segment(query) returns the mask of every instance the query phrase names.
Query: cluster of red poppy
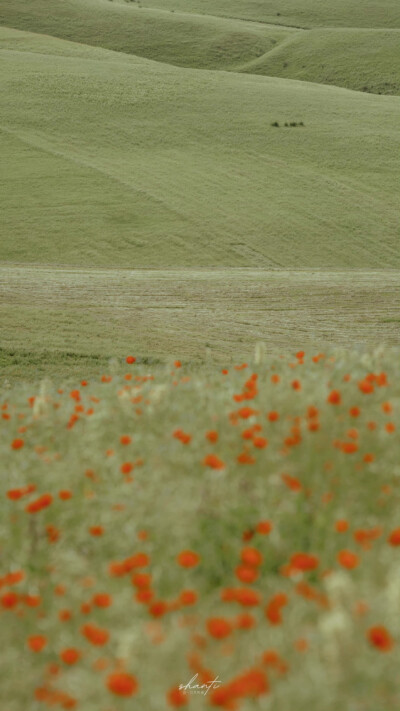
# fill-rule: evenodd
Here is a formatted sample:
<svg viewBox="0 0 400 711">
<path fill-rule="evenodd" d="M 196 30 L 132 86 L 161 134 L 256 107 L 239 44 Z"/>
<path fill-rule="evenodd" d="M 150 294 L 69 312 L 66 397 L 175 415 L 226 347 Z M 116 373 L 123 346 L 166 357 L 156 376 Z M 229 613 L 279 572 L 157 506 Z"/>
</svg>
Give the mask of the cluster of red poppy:
<svg viewBox="0 0 400 711">
<path fill-rule="evenodd" d="M 137 696 L 142 708 L 158 708 L 148 674 L 141 673 L 140 654 L 146 645 L 157 654 L 175 633 L 180 645 L 161 692 L 166 708 L 189 707 L 195 696 L 187 683 L 193 675 L 205 705 L 234 711 L 246 708 L 284 683 L 288 674 L 300 673 L 315 651 L 320 663 L 332 615 L 342 616 L 351 627 L 353 649 L 366 657 L 366 671 L 382 651 L 396 656 L 399 627 L 384 604 L 379 607 L 370 591 L 391 575 L 391 563 L 396 568 L 400 546 L 396 445 L 399 385 L 386 370 L 354 376 L 341 370 L 334 358 L 320 353 L 309 358 L 300 350 L 293 359 L 273 359 L 253 373 L 247 363 L 209 373 L 186 373 L 181 361 L 175 361 L 170 372 L 143 373 L 134 356 L 127 356 L 128 374 L 101 376 L 99 384 L 82 380 L 79 387 L 37 394 L 14 402 L 9 392 L 1 407 L 3 429 L 6 436 L 4 510 L 11 534 L 3 546 L 3 575 L 0 579 L 0 609 L 3 626 L 9 624 L 17 647 L 23 638 L 37 684 L 30 692 L 37 703 L 49 708 L 84 709 L 87 699 L 95 698 L 99 709 L 119 708 L 117 700 Z M 71 691 L 70 675 L 82 667 L 101 676 L 92 686 Z M 335 594 L 335 586 L 346 588 L 342 596 Z M 155 686 L 160 671 L 154 667 Z"/>
</svg>

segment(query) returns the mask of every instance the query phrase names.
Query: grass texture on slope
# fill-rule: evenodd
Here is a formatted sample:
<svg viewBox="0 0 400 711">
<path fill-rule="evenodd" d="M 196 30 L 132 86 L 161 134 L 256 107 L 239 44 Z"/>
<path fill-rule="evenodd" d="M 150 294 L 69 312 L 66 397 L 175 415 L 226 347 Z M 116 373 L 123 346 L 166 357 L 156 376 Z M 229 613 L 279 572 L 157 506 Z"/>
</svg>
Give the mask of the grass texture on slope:
<svg viewBox="0 0 400 711">
<path fill-rule="evenodd" d="M 346 87 L 351 89 L 379 94 L 400 94 L 400 30 L 334 29 L 316 29 L 305 32 L 296 32 L 280 45 L 259 58 L 250 62 L 242 70 L 252 73 L 277 76 Z"/>
<path fill-rule="evenodd" d="M 137 2 L 121 2 L 105 0 L 36 0 L 33 4 L 22 0 L 4 0 L 0 9 L 0 23 L 36 32 L 145 57 L 179 66 L 208 69 L 222 69 L 293 78 L 320 83 L 332 84 L 373 93 L 396 94 L 400 92 L 399 75 L 399 36 L 396 31 L 352 29 L 316 29 L 306 32 L 293 28 L 184 12 L 176 12 L 140 7 Z"/>
<path fill-rule="evenodd" d="M 256 58 L 273 48 L 294 30 L 254 23 L 185 13 L 172 13 L 161 10 L 140 8 L 136 3 L 120 3 L 107 0 L 37 0 L 33 3 L 25 0 L 4 0 L 0 7 L 0 24 L 35 32 L 47 34 L 85 44 L 97 46 L 176 65 L 191 67 L 233 69 L 245 62 Z"/>
<path fill-rule="evenodd" d="M 1 151 L 4 169 L 2 179 L 2 231 L 0 259 L 20 262 L 101 266 L 234 266 L 397 267 L 400 263 L 398 247 L 399 105 L 397 97 L 381 97 L 301 82 L 221 72 L 205 72 L 178 68 L 59 40 L 4 30 L 5 46 L 1 51 L 2 67 Z M 303 121 L 304 127 L 284 128 L 283 123 Z"/>
<path fill-rule="evenodd" d="M 398 0 L 243 0 L 140 0 L 143 6 L 229 17 L 233 17 L 269 23 L 275 23 L 306 28 L 326 26 L 337 27 L 394 28 L 400 28 L 400 5 Z"/>
</svg>

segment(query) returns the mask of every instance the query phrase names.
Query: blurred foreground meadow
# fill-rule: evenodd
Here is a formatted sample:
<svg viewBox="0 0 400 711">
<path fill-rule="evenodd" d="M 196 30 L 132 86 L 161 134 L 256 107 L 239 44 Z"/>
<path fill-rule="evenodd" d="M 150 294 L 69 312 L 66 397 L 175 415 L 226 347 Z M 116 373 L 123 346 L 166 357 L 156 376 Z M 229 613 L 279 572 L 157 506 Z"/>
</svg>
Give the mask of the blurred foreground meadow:
<svg viewBox="0 0 400 711">
<path fill-rule="evenodd" d="M 45 380 L 35 386 L 20 383 L 0 390 L 0 454 L 2 462 L 0 608 L 3 652 L 0 657 L 0 702 L 5 711 L 77 708 L 83 711 L 157 711 L 171 708 L 290 711 L 391 711 L 399 705 L 400 578 L 399 451 L 400 367 L 398 350 L 382 348 L 362 355 L 341 350 L 266 355 L 260 344 L 252 360 L 234 365 L 144 365 L 131 356 L 111 364 L 105 373 L 64 388 Z"/>
</svg>

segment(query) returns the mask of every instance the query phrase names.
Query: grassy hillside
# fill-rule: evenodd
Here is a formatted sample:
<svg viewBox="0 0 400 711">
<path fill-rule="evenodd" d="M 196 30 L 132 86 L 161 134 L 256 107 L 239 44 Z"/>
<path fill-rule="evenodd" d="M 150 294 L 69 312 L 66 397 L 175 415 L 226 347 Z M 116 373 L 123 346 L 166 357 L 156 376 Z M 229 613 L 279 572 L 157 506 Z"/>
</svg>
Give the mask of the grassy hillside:
<svg viewBox="0 0 400 711">
<path fill-rule="evenodd" d="M 140 8 L 137 3 L 113 2 L 105 0 L 36 0 L 32 3 L 25 0 L 4 0 L 0 6 L 0 24 L 102 47 L 177 65 L 202 68 L 233 69 L 246 61 L 259 57 L 285 38 L 293 30 L 260 24 L 184 13 L 174 13 L 158 10 Z"/>
<path fill-rule="evenodd" d="M 333 29 L 316 29 L 306 32 L 289 27 L 217 17 L 213 16 L 213 8 L 209 8 L 210 15 L 191 14 L 185 4 L 180 11 L 141 7 L 137 2 L 98 0 L 37 0 L 33 3 L 22 0 L 3 0 L 0 10 L 0 23 L 57 37 L 137 55 L 178 66 L 239 71 L 298 79 L 341 86 L 352 89 L 387 94 L 400 94 L 399 64 L 400 60 L 400 34 L 393 30 Z M 315 24 L 329 24 L 328 20 L 321 14 Z M 309 5 L 304 1 L 298 4 L 305 13 Z M 320 3 L 309 6 L 321 12 Z M 365 15 L 373 22 L 374 13 L 370 12 Z M 252 7 L 251 3 L 242 3 L 242 7 Z"/>
<path fill-rule="evenodd" d="M 400 94 L 400 30 L 317 29 L 306 32 L 300 32 L 290 36 L 286 41 L 260 58 L 249 63 L 243 70 L 253 73 L 293 78 L 308 81 L 341 86 L 361 91 L 367 91 L 378 94 Z"/>
<path fill-rule="evenodd" d="M 399 205 L 398 201 L 400 104 L 396 97 L 385 98 L 283 79 L 181 69 L 99 49 L 3 30 L 1 89 L 3 99 L 1 112 L 2 194 L 2 232 L 0 259 L 20 262 L 101 266 L 316 266 L 397 267 L 400 263 L 398 244 Z M 284 128 L 284 122 L 304 122 L 304 126 Z"/>
<path fill-rule="evenodd" d="M 172 10 L 248 19 L 270 23 L 275 22 L 280 24 L 297 26 L 306 28 L 323 26 L 385 28 L 400 28 L 400 4 L 397 0 L 220 0 L 141 0 L 141 4 L 145 7 L 154 7 Z M 26 0 L 17 0 L 17 2 L 26 2 Z"/>
</svg>

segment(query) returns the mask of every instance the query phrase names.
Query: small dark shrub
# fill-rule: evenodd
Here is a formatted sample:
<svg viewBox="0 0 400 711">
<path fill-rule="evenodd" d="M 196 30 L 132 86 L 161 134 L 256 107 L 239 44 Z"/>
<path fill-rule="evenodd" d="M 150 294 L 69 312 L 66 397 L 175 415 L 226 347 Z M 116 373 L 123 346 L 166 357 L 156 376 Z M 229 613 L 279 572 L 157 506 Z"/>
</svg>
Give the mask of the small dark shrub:
<svg viewBox="0 0 400 711">
<path fill-rule="evenodd" d="M 303 121 L 299 122 L 285 122 L 284 126 L 287 127 L 304 127 L 304 125 L 305 125 Z"/>
</svg>

